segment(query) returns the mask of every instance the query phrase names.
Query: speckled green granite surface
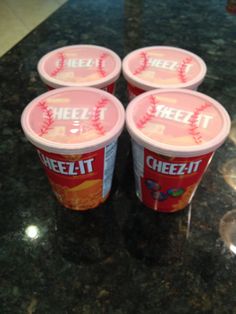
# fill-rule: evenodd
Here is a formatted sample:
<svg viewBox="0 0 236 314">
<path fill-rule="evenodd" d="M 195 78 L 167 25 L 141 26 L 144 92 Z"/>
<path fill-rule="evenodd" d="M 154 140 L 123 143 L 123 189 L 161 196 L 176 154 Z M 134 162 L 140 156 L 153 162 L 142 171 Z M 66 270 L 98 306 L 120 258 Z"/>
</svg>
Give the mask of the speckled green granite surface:
<svg viewBox="0 0 236 314">
<path fill-rule="evenodd" d="M 199 90 L 216 99 L 223 104 L 234 122 L 236 118 L 236 16 L 230 15 L 225 10 L 226 2 L 222 0 L 176 1 L 132 0 L 126 1 L 118 0 L 110 1 L 73 0 L 63 6 L 0 59 L 0 158 L 1 162 L 0 199 L 0 314 L 139 314 L 194 313 L 221 314 L 236 313 L 236 257 L 224 246 L 218 231 L 220 218 L 227 212 L 236 207 L 236 192 L 233 188 L 236 172 L 226 166 L 236 158 L 236 144 L 230 137 L 217 152 L 197 191 L 191 207 L 179 213 L 167 215 L 156 213 L 140 204 L 134 193 L 129 138 L 125 130 L 120 139 L 112 195 L 102 207 L 80 214 L 60 207 L 54 197 L 32 146 L 26 141 L 20 126 L 20 115 L 27 103 L 46 90 L 37 73 L 36 66 L 40 57 L 52 49 L 66 45 L 84 43 L 102 45 L 114 50 L 123 58 L 131 50 L 148 45 L 173 45 L 193 51 L 204 59 L 208 67 L 207 76 Z M 116 96 L 127 106 L 126 86 L 122 76 L 117 84 Z M 26 233 L 27 227 L 37 225 L 38 235 L 36 239 L 29 238 Z"/>
</svg>

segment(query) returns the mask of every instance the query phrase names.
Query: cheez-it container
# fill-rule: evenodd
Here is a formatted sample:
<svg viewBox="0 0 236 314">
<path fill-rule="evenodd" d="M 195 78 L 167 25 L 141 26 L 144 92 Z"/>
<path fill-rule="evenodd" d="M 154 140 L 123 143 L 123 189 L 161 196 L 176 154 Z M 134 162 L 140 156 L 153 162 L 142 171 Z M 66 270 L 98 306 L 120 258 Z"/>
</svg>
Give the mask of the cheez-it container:
<svg viewBox="0 0 236 314">
<path fill-rule="evenodd" d="M 125 119 L 125 113 L 122 105 L 116 97 L 104 91 L 93 88 L 68 88 L 70 87 L 53 90 L 43 94 L 35 99 L 24 109 L 21 120 L 23 130 L 28 140 L 35 146 L 40 160 L 45 170 L 54 192 L 59 202 L 68 208 L 78 210 L 84 210 L 96 207 L 107 199 L 112 185 L 112 179 L 115 161 L 118 137 L 122 131 Z"/>
<path fill-rule="evenodd" d="M 144 93 L 131 101 L 127 108 L 126 117 L 126 121 L 127 127 L 132 139 L 134 169 L 136 188 L 136 193 L 140 200 L 147 206 L 155 210 L 163 212 L 174 212 L 185 208 L 191 201 L 203 175 L 207 168 L 216 149 L 225 141 L 230 129 L 230 119 L 228 114 L 224 108 L 215 100 L 199 92 L 182 89 L 168 89 L 164 90 L 155 90 Z"/>
<path fill-rule="evenodd" d="M 116 80 L 119 78 L 121 70 L 121 61 L 118 55 L 110 49 L 94 45 L 74 45 L 60 48 L 52 51 L 43 56 L 38 63 L 38 72 L 43 82 L 51 89 L 63 87 L 92 87 L 99 88 L 114 94 Z"/>
<path fill-rule="evenodd" d="M 141 48 L 133 51 L 126 56 L 122 62 L 123 74 L 128 84 L 128 92 L 130 100 L 142 93 L 153 89 L 170 88 L 184 88 L 194 90 L 196 90 L 205 77 L 207 68 L 203 60 L 195 54 L 186 50 L 178 48 L 166 46 L 153 46 L 149 47 Z"/>
</svg>

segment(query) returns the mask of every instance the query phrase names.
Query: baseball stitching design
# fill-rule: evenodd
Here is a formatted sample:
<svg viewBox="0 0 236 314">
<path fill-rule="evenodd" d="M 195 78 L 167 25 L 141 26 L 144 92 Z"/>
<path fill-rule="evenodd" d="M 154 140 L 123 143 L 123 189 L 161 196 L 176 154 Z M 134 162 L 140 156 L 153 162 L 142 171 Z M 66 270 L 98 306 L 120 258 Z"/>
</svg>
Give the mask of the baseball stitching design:
<svg viewBox="0 0 236 314">
<path fill-rule="evenodd" d="M 104 98 L 97 103 L 93 109 L 92 124 L 96 130 L 96 131 L 102 135 L 106 134 L 105 133 L 105 130 L 100 119 L 100 117 L 101 109 L 107 105 L 108 101 L 108 99 Z"/>
<path fill-rule="evenodd" d="M 65 58 L 63 54 L 64 53 L 58 53 L 59 57 L 58 58 L 58 65 L 55 70 L 54 69 L 51 73 L 51 77 L 52 75 L 53 77 L 57 75 L 64 67 L 65 63 Z"/>
<path fill-rule="evenodd" d="M 43 114 L 43 124 L 41 129 L 40 130 L 39 136 L 43 136 L 44 134 L 48 133 L 49 129 L 51 129 L 52 124 L 54 123 L 53 114 L 52 110 L 49 108 L 48 107 L 45 101 L 42 101 L 38 103 L 38 106 L 41 110 Z"/>
<path fill-rule="evenodd" d="M 180 80 L 182 83 L 186 83 L 187 82 L 186 71 L 186 66 L 192 62 L 192 58 L 190 57 L 186 57 L 181 63 L 178 69 L 177 70 L 178 76 Z"/>
<path fill-rule="evenodd" d="M 150 104 L 147 109 L 145 114 L 140 118 L 136 124 L 139 129 L 143 128 L 148 121 L 153 117 L 156 112 L 156 106 L 158 102 L 156 102 L 154 96 L 150 96 Z"/>
<path fill-rule="evenodd" d="M 144 52 L 142 52 L 141 54 L 140 52 L 141 64 L 134 72 L 133 75 L 137 75 L 146 70 L 146 69 L 148 65 L 148 61 L 147 54 Z"/>
<path fill-rule="evenodd" d="M 193 115 L 190 120 L 190 123 L 189 134 L 192 135 L 194 140 L 196 144 L 201 144 L 202 142 L 202 137 L 200 132 L 198 128 L 199 128 L 197 124 L 199 116 L 205 109 L 211 107 L 211 104 L 205 103 L 204 104 L 197 108 L 196 109 Z"/>
<path fill-rule="evenodd" d="M 105 59 L 108 55 L 107 53 L 104 53 L 100 56 L 98 64 L 98 71 L 102 77 L 105 77 L 107 74 L 105 70 L 104 71 L 103 63 Z"/>
</svg>

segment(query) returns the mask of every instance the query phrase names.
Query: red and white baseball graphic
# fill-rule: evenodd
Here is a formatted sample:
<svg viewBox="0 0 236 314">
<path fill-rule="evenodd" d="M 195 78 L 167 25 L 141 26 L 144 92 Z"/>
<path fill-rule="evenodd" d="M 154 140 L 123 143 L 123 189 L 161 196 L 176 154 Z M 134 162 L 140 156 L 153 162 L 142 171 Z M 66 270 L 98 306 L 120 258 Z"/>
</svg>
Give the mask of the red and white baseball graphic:
<svg viewBox="0 0 236 314">
<path fill-rule="evenodd" d="M 203 140 L 202 137 L 202 135 L 199 129 L 198 122 L 200 118 L 200 114 L 201 116 L 207 108 L 211 107 L 211 104 L 210 104 L 206 102 L 205 103 L 196 108 L 190 120 L 188 121 L 190 121 L 189 126 L 190 124 L 189 130 L 189 134 L 192 135 L 193 138 L 195 143 L 197 144 L 201 144 Z"/>
<path fill-rule="evenodd" d="M 133 70 L 133 75 L 144 79 L 153 83 L 160 84 L 168 84 L 185 83 L 192 78 L 188 75 L 193 65 L 193 58 L 189 56 L 178 56 L 174 58 L 171 55 L 160 52 L 147 52 L 143 51 L 138 54 L 136 63 Z"/>
<path fill-rule="evenodd" d="M 108 56 L 108 54 L 106 53 L 102 53 L 100 57 L 99 56 L 98 65 L 98 73 L 102 76 L 100 77 L 105 77 L 107 76 L 107 72 L 105 70 L 105 63 L 106 59 Z"/>
<path fill-rule="evenodd" d="M 153 96 L 150 96 L 150 104 L 146 111 L 139 119 L 136 124 L 139 129 L 140 127 L 140 129 L 144 127 L 148 121 L 150 121 L 154 116 L 156 112 L 156 106 L 158 102 L 157 102 Z"/>
<path fill-rule="evenodd" d="M 192 58 L 190 57 L 186 57 L 180 64 L 176 71 L 177 71 L 177 74 L 179 79 L 181 83 L 186 83 L 188 80 L 187 73 L 187 69 L 188 65 L 190 65 L 192 61 Z"/>
<path fill-rule="evenodd" d="M 56 77 L 58 73 L 59 73 L 64 69 L 65 63 L 65 57 L 63 53 L 61 52 L 60 52 L 56 55 L 58 55 L 56 62 L 56 66 L 54 70 L 52 70 L 50 74 L 52 77 Z"/>
<path fill-rule="evenodd" d="M 121 59 L 116 53 L 109 49 L 104 47 L 93 45 L 73 45 L 60 48 L 52 51 L 44 55 L 40 60 L 38 64 L 38 71 L 42 80 L 47 86 L 49 90 L 52 89 L 71 86 L 82 87 L 94 87 L 105 90 L 114 95 L 115 88 L 115 84 L 120 75 L 121 69 Z"/>
<path fill-rule="evenodd" d="M 165 91 L 163 88 L 163 93 L 155 93 L 150 91 L 148 95 L 140 99 L 138 114 L 135 115 L 135 125 L 141 133 L 152 140 L 157 141 L 160 143 L 176 146 L 193 146 L 203 144 L 210 140 L 213 135 L 213 130 L 217 132 L 221 126 L 213 123 L 216 118 L 216 114 L 210 101 L 206 101 L 188 94 L 178 92 L 178 89 L 170 90 L 172 92 Z M 218 117 L 216 121 L 220 122 Z"/>
<path fill-rule="evenodd" d="M 95 129 L 99 134 L 104 135 L 105 133 L 105 129 L 103 123 L 103 121 L 101 119 L 101 110 L 106 107 L 109 101 L 106 98 L 102 98 L 94 107 L 93 109 L 92 124 Z"/>
<path fill-rule="evenodd" d="M 123 73 L 128 83 L 129 100 L 130 100 L 143 92 L 157 88 L 185 88 L 193 90 L 196 90 L 203 80 L 206 74 L 206 64 L 200 57 L 189 51 L 179 48 L 164 46 L 154 46 L 152 47 L 146 47 L 132 51 L 124 58 L 123 65 Z"/>
<path fill-rule="evenodd" d="M 107 76 L 106 63 L 109 56 L 108 53 L 104 52 L 96 57 L 87 55 L 85 57 L 84 53 L 74 53 L 58 52 L 55 56 L 55 63 L 54 61 L 55 68 L 50 72 L 50 76 L 55 78 L 64 71 L 65 75 L 64 76 L 60 75 L 60 79 L 64 79 L 79 80 L 99 78 L 104 78 Z M 96 75 L 97 72 L 97 77 Z"/>
<path fill-rule="evenodd" d="M 40 101 L 38 104 L 38 106 L 40 109 L 42 113 L 42 123 L 40 127 L 40 129 L 39 136 L 43 136 L 48 133 L 50 129 L 51 129 L 54 122 L 53 113 L 53 112 L 47 105 L 46 101 Z"/>
</svg>

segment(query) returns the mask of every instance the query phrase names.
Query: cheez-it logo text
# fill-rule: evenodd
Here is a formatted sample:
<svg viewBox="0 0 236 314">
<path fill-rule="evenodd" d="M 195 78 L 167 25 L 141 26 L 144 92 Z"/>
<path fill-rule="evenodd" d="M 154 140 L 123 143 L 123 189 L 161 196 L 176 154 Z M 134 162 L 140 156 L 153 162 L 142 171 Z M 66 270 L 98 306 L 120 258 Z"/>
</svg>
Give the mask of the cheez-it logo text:
<svg viewBox="0 0 236 314">
<path fill-rule="evenodd" d="M 48 157 L 38 150 L 38 154 L 41 161 L 44 166 L 49 169 L 56 173 L 57 173 L 70 176 L 85 175 L 93 172 L 94 170 L 93 168 L 94 158 L 86 159 L 87 160 L 69 161 L 59 161 Z"/>
<path fill-rule="evenodd" d="M 94 58 L 69 58 L 64 61 L 64 65 L 69 68 L 89 68 L 96 67 L 96 68 L 102 65 L 102 66 L 105 66 L 104 62 L 106 61 L 98 58 L 92 59 Z M 59 60 L 56 61 L 56 66 L 59 66 L 61 61 Z M 102 64 L 101 63 L 102 61 Z"/>
<path fill-rule="evenodd" d="M 177 176 L 195 173 L 197 172 L 202 161 L 202 160 L 193 161 L 184 163 L 170 163 L 158 160 L 151 156 L 147 156 L 146 161 L 147 166 L 154 171 L 162 174 L 166 174 L 170 175 Z"/>
<path fill-rule="evenodd" d="M 150 57 L 149 59 L 148 57 L 148 65 L 151 67 L 153 67 L 167 70 L 171 71 L 175 71 L 178 70 L 179 66 L 180 66 L 180 62 L 173 60 L 167 60 L 154 58 Z M 191 69 L 193 66 L 193 64 L 186 64 L 185 68 L 185 72 L 188 73 Z"/>
<path fill-rule="evenodd" d="M 191 124 L 191 122 L 194 116 L 194 112 L 175 108 L 160 103 L 156 105 L 156 108 L 154 116 L 153 113 L 148 111 L 149 114 L 157 118 L 162 118 L 167 120 L 171 120 L 184 124 Z M 211 120 L 212 122 L 213 116 L 202 113 L 201 113 L 195 118 L 195 122 L 196 126 L 206 129 L 208 128 L 210 122 Z"/>
</svg>

